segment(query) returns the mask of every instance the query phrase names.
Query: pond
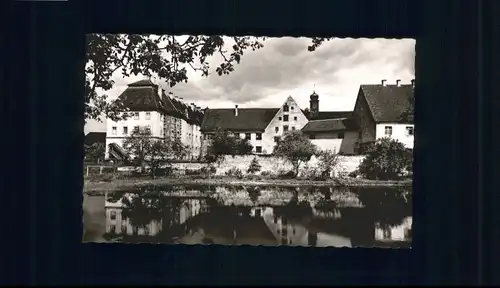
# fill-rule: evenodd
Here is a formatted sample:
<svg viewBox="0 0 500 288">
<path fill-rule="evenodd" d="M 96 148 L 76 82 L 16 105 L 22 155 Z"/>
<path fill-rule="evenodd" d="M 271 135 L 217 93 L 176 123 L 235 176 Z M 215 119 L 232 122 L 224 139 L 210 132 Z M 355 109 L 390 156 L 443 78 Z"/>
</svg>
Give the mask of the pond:
<svg viewBox="0 0 500 288">
<path fill-rule="evenodd" d="M 411 246 L 412 216 L 412 188 L 348 188 L 314 187 L 289 188 L 277 187 L 241 187 L 167 186 L 168 187 L 142 188 L 134 191 L 107 193 L 106 196 L 84 196 L 84 227 L 83 242 L 161 243 L 176 244 L 265 245 L 269 246 L 286 245 L 326 247 L 378 247 L 407 248 Z"/>
</svg>

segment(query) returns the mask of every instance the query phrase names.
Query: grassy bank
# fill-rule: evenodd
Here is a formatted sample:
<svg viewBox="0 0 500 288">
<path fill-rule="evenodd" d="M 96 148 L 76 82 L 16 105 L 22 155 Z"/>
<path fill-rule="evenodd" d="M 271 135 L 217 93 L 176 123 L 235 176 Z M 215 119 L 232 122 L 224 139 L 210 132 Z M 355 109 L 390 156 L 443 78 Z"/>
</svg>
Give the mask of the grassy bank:
<svg viewBox="0 0 500 288">
<path fill-rule="evenodd" d="M 123 191 L 148 186 L 183 185 L 211 185 L 215 186 L 219 185 L 268 186 L 293 187 L 306 186 L 314 186 L 319 187 L 323 186 L 350 187 L 392 187 L 411 186 L 412 180 L 392 181 L 382 181 L 352 178 L 328 180 L 324 181 L 317 181 L 293 179 L 240 179 L 233 177 L 222 177 L 217 177 L 204 179 L 187 177 L 172 177 L 153 179 L 118 179 L 111 181 L 98 181 L 94 182 L 87 179 L 84 182 L 84 192 L 106 191 Z"/>
</svg>

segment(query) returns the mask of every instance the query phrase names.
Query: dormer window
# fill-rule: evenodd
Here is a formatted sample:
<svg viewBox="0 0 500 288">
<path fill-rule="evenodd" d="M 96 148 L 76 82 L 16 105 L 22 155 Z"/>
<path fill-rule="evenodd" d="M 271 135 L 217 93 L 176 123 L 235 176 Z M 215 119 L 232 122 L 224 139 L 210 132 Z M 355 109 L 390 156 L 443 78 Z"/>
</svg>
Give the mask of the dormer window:
<svg viewBox="0 0 500 288">
<path fill-rule="evenodd" d="M 283 107 L 283 111 L 286 112 L 290 111 L 289 110 L 289 107 L 286 103 Z"/>
</svg>

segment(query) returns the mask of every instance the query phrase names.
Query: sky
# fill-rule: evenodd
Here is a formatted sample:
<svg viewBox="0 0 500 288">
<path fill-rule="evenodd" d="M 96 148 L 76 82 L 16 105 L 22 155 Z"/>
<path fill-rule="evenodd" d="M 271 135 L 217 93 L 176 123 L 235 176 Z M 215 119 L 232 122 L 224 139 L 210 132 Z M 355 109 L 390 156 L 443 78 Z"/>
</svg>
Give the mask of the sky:
<svg viewBox="0 0 500 288">
<path fill-rule="evenodd" d="M 311 38 L 280 37 L 282 38 L 267 38 L 262 48 L 255 51 L 247 50 L 231 74 L 219 76 L 215 73 L 203 78 L 200 73 L 188 69 L 188 83 L 180 83 L 171 88 L 161 81 L 153 77 L 152 81 L 164 87 L 167 92 L 171 91 L 188 103 L 194 102 L 197 106 L 213 108 L 231 108 L 237 104 L 241 108 L 272 108 L 281 106 L 288 96 L 292 96 L 303 110 L 309 106 L 309 97 L 314 90 L 319 96 L 319 111 L 353 111 L 360 84 L 378 84 L 385 78 L 388 84 L 395 83 L 398 78 L 403 83 L 409 83 L 414 77 L 415 39 L 392 39 L 336 38 L 324 43 L 315 51 L 311 52 L 306 49 L 311 43 Z M 127 88 L 127 84 L 143 79 L 142 75 L 124 78 L 118 70 L 113 76 L 115 83 L 112 89 L 105 92 L 110 100 L 115 99 Z M 85 126 L 85 133 L 106 130 L 104 118 L 103 122 L 89 121 Z M 221 62 L 221 57 L 214 56 L 208 60 L 213 71 Z M 225 46 L 231 47 L 233 43 L 231 39 L 225 37 Z M 178 36 L 180 41 L 188 36 Z"/>
</svg>

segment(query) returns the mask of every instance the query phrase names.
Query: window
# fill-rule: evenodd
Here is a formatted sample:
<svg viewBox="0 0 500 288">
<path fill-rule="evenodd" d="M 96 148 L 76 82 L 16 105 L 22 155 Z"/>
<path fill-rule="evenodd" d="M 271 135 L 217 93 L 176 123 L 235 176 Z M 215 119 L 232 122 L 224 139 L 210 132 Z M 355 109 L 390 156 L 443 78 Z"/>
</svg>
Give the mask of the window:
<svg viewBox="0 0 500 288">
<path fill-rule="evenodd" d="M 139 114 L 140 113 L 136 112 L 134 114 L 134 120 L 139 120 Z"/>
<path fill-rule="evenodd" d="M 275 136 L 274 138 L 274 142 L 277 143 L 279 141 L 280 137 L 279 136 Z"/>
<path fill-rule="evenodd" d="M 392 126 L 385 126 L 385 135 L 387 136 L 391 136 L 392 134 Z"/>
<path fill-rule="evenodd" d="M 145 127 L 145 131 L 151 133 L 151 127 L 152 126 L 148 125 Z"/>
<path fill-rule="evenodd" d="M 314 134 L 310 134 L 309 137 L 309 139 L 316 139 L 315 135 Z"/>
<path fill-rule="evenodd" d="M 344 133 L 338 133 L 338 139 L 344 139 Z"/>
<path fill-rule="evenodd" d="M 289 116 L 287 115 L 283 115 L 283 121 L 287 122 L 289 120 Z"/>
<path fill-rule="evenodd" d="M 262 147 L 260 146 L 256 146 L 256 153 L 262 153 Z"/>
<path fill-rule="evenodd" d="M 282 119 L 281 115 L 279 118 L 280 122 Z"/>
<path fill-rule="evenodd" d="M 117 133 L 117 128 L 118 127 L 114 126 L 112 128 L 112 135 L 116 135 Z"/>
<path fill-rule="evenodd" d="M 245 133 L 245 139 L 250 140 L 251 140 L 251 133 Z"/>
<path fill-rule="evenodd" d="M 256 133 L 256 140 L 262 140 L 262 133 Z"/>
<path fill-rule="evenodd" d="M 145 225 L 144 228 L 144 234 L 146 235 L 150 235 L 150 229 L 149 225 Z"/>
<path fill-rule="evenodd" d="M 294 106 L 290 106 L 290 109 L 293 110 L 294 110 Z"/>
<path fill-rule="evenodd" d="M 296 129 L 293 125 L 292 127 L 292 131 L 295 131 Z"/>
<path fill-rule="evenodd" d="M 146 112 L 146 120 L 151 120 L 151 113 L 150 112 Z"/>
<path fill-rule="evenodd" d="M 110 219 L 112 220 L 116 220 L 117 213 L 115 212 L 117 211 L 111 211 L 110 214 Z"/>
<path fill-rule="evenodd" d="M 297 121 L 297 116 L 294 116 L 294 121 Z"/>
<path fill-rule="evenodd" d="M 233 135 L 235 138 L 239 138 L 240 134 L 238 132 L 234 132 Z"/>
<path fill-rule="evenodd" d="M 116 233 L 116 225 L 110 225 L 110 232 L 112 233 Z"/>
<path fill-rule="evenodd" d="M 127 229 L 127 225 L 124 223 L 122 223 L 121 230 L 122 233 L 126 233 Z"/>
<path fill-rule="evenodd" d="M 283 107 L 283 111 L 286 112 L 290 111 L 289 110 L 289 107 L 286 103 Z"/>
<path fill-rule="evenodd" d="M 410 126 L 407 126 L 406 129 L 406 135 L 409 136 L 413 136 L 414 134 L 414 127 Z"/>
<path fill-rule="evenodd" d="M 278 133 L 279 131 L 279 127 L 275 127 L 275 133 Z"/>
<path fill-rule="evenodd" d="M 361 139 L 362 137 L 362 133 L 360 130 L 358 133 L 358 138 Z"/>
<path fill-rule="evenodd" d="M 288 125 L 284 125 L 283 127 L 283 131 L 286 132 L 288 132 L 289 128 L 289 126 Z"/>
<path fill-rule="evenodd" d="M 123 134 L 126 135 L 128 134 L 128 128 L 129 127 L 125 126 L 123 128 Z"/>
<path fill-rule="evenodd" d="M 139 130 L 139 126 L 135 126 L 134 129 L 135 132 L 138 132 Z"/>
</svg>

